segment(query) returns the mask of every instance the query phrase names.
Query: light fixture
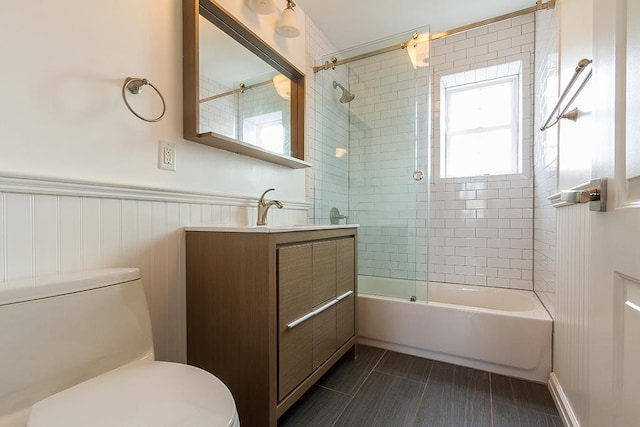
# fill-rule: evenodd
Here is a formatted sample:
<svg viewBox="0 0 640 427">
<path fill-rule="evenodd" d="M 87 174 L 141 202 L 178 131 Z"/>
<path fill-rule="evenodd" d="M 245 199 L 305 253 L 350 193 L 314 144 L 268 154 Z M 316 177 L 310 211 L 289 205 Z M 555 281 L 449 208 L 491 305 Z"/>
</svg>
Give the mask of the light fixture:
<svg viewBox="0 0 640 427">
<path fill-rule="evenodd" d="M 418 34 L 417 32 L 413 34 L 412 39 L 407 44 L 406 49 L 414 69 L 418 67 L 425 67 L 429 65 L 430 49 L 430 37 L 429 33 L 424 33 Z"/>
<path fill-rule="evenodd" d="M 300 35 L 300 31 L 297 24 L 297 20 L 295 12 L 293 8 L 296 6 L 295 2 L 292 0 L 287 0 L 287 6 L 282 13 L 281 17 L 276 29 L 277 33 L 284 37 L 290 38 L 294 38 Z"/>
<path fill-rule="evenodd" d="M 291 96 L 291 83 L 290 79 L 285 76 L 281 74 L 277 74 L 277 75 L 273 77 L 273 83 L 278 95 L 287 100 L 290 100 Z"/>
<path fill-rule="evenodd" d="M 273 0 L 249 0 L 249 6 L 253 12 L 257 14 L 266 15 L 273 13 L 275 10 L 275 5 Z"/>
<path fill-rule="evenodd" d="M 341 158 L 345 156 L 348 152 L 347 153 L 347 149 L 343 148 L 336 148 L 335 151 L 335 157 L 337 158 Z"/>
</svg>

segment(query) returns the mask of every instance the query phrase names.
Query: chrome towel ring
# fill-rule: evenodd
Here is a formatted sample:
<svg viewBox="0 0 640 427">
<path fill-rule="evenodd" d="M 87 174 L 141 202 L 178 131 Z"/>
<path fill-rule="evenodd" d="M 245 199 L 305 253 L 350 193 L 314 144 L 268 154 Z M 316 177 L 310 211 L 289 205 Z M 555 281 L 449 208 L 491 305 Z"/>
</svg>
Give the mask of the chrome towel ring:
<svg viewBox="0 0 640 427">
<path fill-rule="evenodd" d="M 125 79 L 122 89 L 122 97 L 127 107 L 134 115 L 142 120 L 149 122 L 157 122 L 162 119 L 166 111 L 166 104 L 164 98 L 158 89 L 150 82 L 145 78 L 135 78 L 129 77 Z M 126 89 L 133 94 L 138 94 L 142 93 L 142 87 L 146 85 L 150 86 L 159 96 L 162 102 L 162 113 L 158 117 L 151 119 L 143 117 L 133 110 L 127 99 L 125 89 Z"/>
</svg>

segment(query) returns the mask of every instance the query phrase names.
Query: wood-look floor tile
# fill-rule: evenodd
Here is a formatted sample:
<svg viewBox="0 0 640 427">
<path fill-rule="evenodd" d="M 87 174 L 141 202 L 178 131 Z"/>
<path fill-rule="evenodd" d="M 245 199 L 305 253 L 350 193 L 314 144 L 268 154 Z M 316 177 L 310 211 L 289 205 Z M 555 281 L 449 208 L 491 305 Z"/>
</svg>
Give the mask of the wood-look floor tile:
<svg viewBox="0 0 640 427">
<path fill-rule="evenodd" d="M 337 421 L 335 426 L 361 427 L 403 427 L 409 425 L 414 416 L 424 387 L 422 383 L 373 371 Z"/>
<path fill-rule="evenodd" d="M 296 404 L 289 409 L 278 421 L 278 427 L 304 426 L 305 427 L 324 427 L 332 425 L 351 399 L 350 397 L 342 393 L 326 389 L 316 385 L 314 386 L 301 397 Z"/>
<path fill-rule="evenodd" d="M 434 427 L 562 427 L 562 422 L 549 392 L 545 385 L 440 362 L 433 361 L 367 346 L 359 346 L 359 357 L 355 360 L 343 357 L 319 382 L 322 386 L 315 386 L 279 420 L 278 427 L 299 426 L 346 426 L 353 427 L 366 426 L 403 427 L 407 426 Z"/>
<path fill-rule="evenodd" d="M 399 353 L 391 351 L 387 351 L 375 369 L 375 371 L 426 383 L 433 364 L 431 360 L 409 355 Z"/>
<path fill-rule="evenodd" d="M 474 427 L 478 426 L 491 427 L 491 405 L 489 381 L 489 374 L 485 372 L 440 362 L 434 362 L 413 426 L 461 426 Z"/>
<path fill-rule="evenodd" d="M 546 413 L 555 416 L 559 415 L 556 406 L 546 385 L 520 379 L 508 377 L 497 374 L 491 374 L 491 383 L 492 395 L 495 402 L 508 404 L 523 408 Z"/>
<path fill-rule="evenodd" d="M 317 382 L 321 386 L 353 396 L 364 381 L 374 368 L 384 354 L 385 350 L 373 347 L 358 345 L 358 356 L 355 360 L 347 357 L 342 358 Z"/>
<path fill-rule="evenodd" d="M 560 417 L 545 413 L 521 407 L 510 405 L 503 403 L 493 402 L 493 427 L 564 427 Z"/>
</svg>

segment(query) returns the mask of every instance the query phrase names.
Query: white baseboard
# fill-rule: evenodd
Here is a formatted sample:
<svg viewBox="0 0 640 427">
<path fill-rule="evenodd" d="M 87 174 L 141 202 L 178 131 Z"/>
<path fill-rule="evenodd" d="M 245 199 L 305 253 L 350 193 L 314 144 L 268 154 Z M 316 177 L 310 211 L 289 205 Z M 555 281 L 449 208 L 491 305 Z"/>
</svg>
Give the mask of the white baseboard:
<svg viewBox="0 0 640 427">
<path fill-rule="evenodd" d="M 557 407 L 564 424 L 568 427 L 580 427 L 580 425 L 568 399 L 561 386 L 556 375 L 552 371 L 548 384 L 552 397 Z"/>
</svg>

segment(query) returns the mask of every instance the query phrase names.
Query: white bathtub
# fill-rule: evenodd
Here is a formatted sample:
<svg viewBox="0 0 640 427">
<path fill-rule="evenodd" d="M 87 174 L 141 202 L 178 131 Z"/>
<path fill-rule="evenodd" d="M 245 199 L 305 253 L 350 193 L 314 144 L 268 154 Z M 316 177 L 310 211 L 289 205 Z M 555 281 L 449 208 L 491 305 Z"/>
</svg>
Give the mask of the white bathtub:
<svg viewBox="0 0 640 427">
<path fill-rule="evenodd" d="M 359 342 L 400 352 L 544 383 L 548 381 L 552 360 L 552 320 L 534 293 L 529 291 L 438 283 L 418 284 L 418 297 L 428 292 L 429 302 L 413 302 L 403 299 L 364 295 L 362 291 L 382 290 L 380 279 L 359 275 L 358 316 Z M 414 290 L 413 282 L 391 279 L 390 288 Z"/>
</svg>

